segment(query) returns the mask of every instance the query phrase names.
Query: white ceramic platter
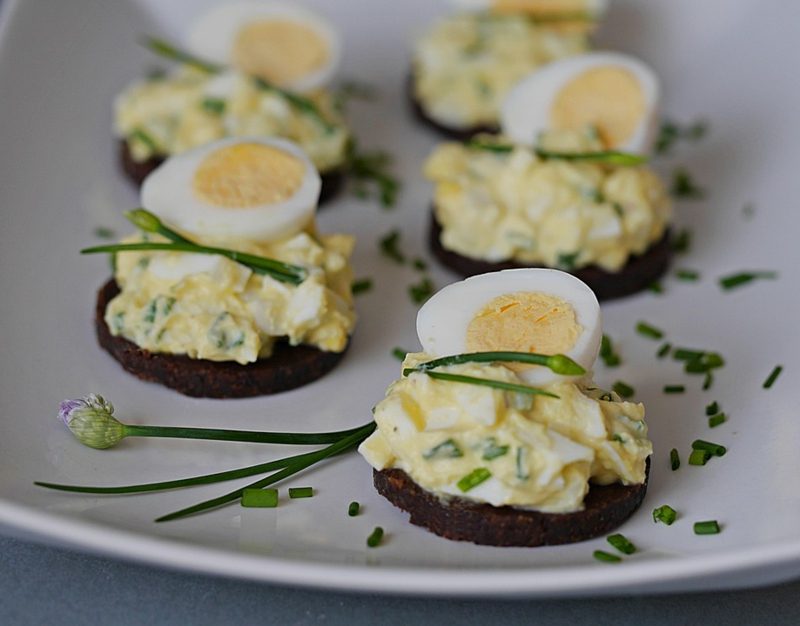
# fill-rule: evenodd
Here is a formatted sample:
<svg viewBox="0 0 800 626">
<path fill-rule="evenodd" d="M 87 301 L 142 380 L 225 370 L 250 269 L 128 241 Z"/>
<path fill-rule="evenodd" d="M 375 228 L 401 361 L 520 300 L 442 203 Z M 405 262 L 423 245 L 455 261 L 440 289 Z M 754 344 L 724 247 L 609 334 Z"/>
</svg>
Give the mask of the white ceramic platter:
<svg viewBox="0 0 800 626">
<path fill-rule="evenodd" d="M 245 510 L 235 505 L 183 521 L 155 525 L 156 516 L 234 488 L 228 484 L 153 495 L 95 498 L 52 493 L 33 486 L 32 480 L 109 484 L 166 479 L 252 464 L 283 454 L 256 445 L 168 441 L 131 441 L 105 453 L 81 447 L 54 419 L 59 400 L 95 391 L 110 397 L 126 421 L 264 429 L 327 430 L 362 424 L 399 369 L 389 350 L 395 345 L 415 348 L 414 309 L 405 291 L 418 275 L 379 256 L 376 240 L 392 228 L 400 227 L 408 254 L 426 256 L 424 238 L 431 187 L 420 177 L 420 164 L 438 140 L 414 126 L 406 110 L 403 87 L 411 38 L 445 7 L 427 0 L 388 3 L 365 0 L 312 3 L 336 22 L 345 35 L 344 75 L 378 86 L 381 100 L 352 107 L 352 122 L 365 147 L 385 147 L 395 154 L 405 187 L 398 208 L 391 212 L 347 197 L 321 212 L 321 228 L 357 234 L 356 274 L 375 278 L 375 290 L 357 300 L 361 318 L 350 354 L 333 374 L 303 389 L 275 397 L 240 401 L 191 400 L 128 376 L 94 342 L 91 320 L 95 290 L 108 275 L 105 259 L 78 255 L 98 226 L 127 231 L 120 211 L 135 206 L 136 195 L 117 170 L 110 127 L 112 98 L 127 82 L 158 62 L 135 43 L 143 34 L 177 35 L 185 18 L 209 2 L 43 0 L 5 3 L 0 42 L 0 294 L 0 519 L 7 531 L 160 565 L 275 582 L 354 590 L 470 595 L 554 595 L 686 590 L 761 584 L 800 575 L 800 434 L 795 387 L 800 366 L 798 167 L 800 87 L 794 79 L 800 8 L 797 3 L 717 0 L 615 3 L 599 38 L 603 45 L 637 54 L 652 64 L 664 79 L 664 111 L 681 121 L 706 116 L 713 129 L 704 141 L 682 148 L 658 166 L 666 172 L 683 163 L 710 192 L 706 201 L 678 204 L 678 222 L 694 229 L 695 246 L 675 264 L 701 270 L 702 280 L 695 284 L 666 279 L 664 295 L 644 294 L 604 306 L 606 330 L 616 340 L 625 362 L 618 370 L 597 369 L 597 381 L 605 386 L 626 379 L 646 404 L 656 451 L 650 488 L 642 509 L 621 529 L 641 550 L 616 567 L 591 558 L 604 540 L 547 549 L 496 549 L 446 541 L 408 524 L 405 516 L 374 493 L 368 466 L 355 454 L 314 470 L 293 483 L 314 485 L 316 498 L 285 503 L 276 510 Z M 654 358 L 658 344 L 634 334 L 640 318 L 665 329 L 672 343 L 720 350 L 729 361 L 707 393 L 674 362 Z M 742 269 L 777 269 L 781 278 L 722 293 L 715 278 Z M 690 442 L 699 436 L 726 444 L 730 453 L 704 467 L 685 466 Z M 709 432 L 703 406 L 718 399 L 731 418 L 728 423 Z M 674 526 L 654 525 L 649 512 L 667 502 L 681 513 Z M 694 536 L 693 520 L 720 519 L 724 532 L 715 536 Z M 364 539 L 377 524 L 388 531 L 384 546 L 367 550 Z M 672 446 L 681 450 L 685 465 L 673 474 L 666 459 Z M 786 368 L 769 392 L 760 385 L 777 362 Z M 663 384 L 686 383 L 686 395 L 663 395 Z M 363 503 L 363 515 L 350 519 L 345 512 L 351 499 Z M 434 270 L 439 286 L 455 278 Z M 748 202 L 756 208 L 749 218 L 741 210 Z"/>
</svg>

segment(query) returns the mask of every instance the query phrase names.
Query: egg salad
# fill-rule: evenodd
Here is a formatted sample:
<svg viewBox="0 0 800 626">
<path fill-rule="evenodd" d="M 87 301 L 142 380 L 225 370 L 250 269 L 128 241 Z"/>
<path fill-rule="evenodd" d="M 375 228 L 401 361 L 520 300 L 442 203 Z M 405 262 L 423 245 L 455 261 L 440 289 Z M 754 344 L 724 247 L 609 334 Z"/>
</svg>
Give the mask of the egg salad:
<svg viewBox="0 0 800 626">
<path fill-rule="evenodd" d="M 277 91 L 263 89 L 251 76 L 232 70 L 214 76 L 186 66 L 165 77 L 137 81 L 124 90 L 116 99 L 114 129 L 118 137 L 126 140 L 133 158 L 138 161 L 181 153 L 209 142 L 228 137 L 252 136 L 279 137 L 289 139 L 302 147 L 319 171 L 326 172 L 342 168 L 346 160 L 350 132 L 333 105 L 329 93 L 322 90 L 306 95 L 325 118 L 325 123 Z"/>
<path fill-rule="evenodd" d="M 425 163 L 425 176 L 435 183 L 434 206 L 436 218 L 442 228 L 441 245 L 461 255 L 495 262 L 509 260 L 570 270 L 594 264 L 610 272 L 621 270 L 631 255 L 639 255 L 663 237 L 673 212 L 667 191 L 658 176 L 649 168 L 541 158 L 528 146 L 514 144 L 512 149 L 503 152 L 448 142 L 437 148 Z M 541 136 L 538 147 L 553 152 L 597 152 L 605 149 L 600 137 L 591 128 L 582 132 L 569 130 L 549 131 Z M 490 143 L 503 138 L 485 138 Z"/>
<path fill-rule="evenodd" d="M 539 365 L 501 362 L 457 362 L 425 370 L 425 363 L 465 348 L 479 353 L 500 350 L 546 354 L 556 350 L 572 355 L 581 366 L 594 363 L 602 334 L 599 306 L 590 289 L 578 279 L 557 270 L 525 269 L 486 274 L 446 287 L 425 304 L 418 317 L 417 329 L 425 351 L 406 355 L 402 377 L 390 386 L 384 399 L 374 408 L 376 431 L 360 445 L 359 451 L 375 469 L 401 468 L 421 487 L 446 499 L 455 496 L 497 506 L 508 505 L 552 513 L 580 511 L 590 484 L 640 484 L 646 480 L 646 458 L 652 453 L 642 404 L 621 400 L 615 393 L 602 391 L 592 381 L 589 367 L 582 377 L 559 376 Z M 476 379 L 521 387 L 537 381 L 538 396 L 475 383 Z M 480 328 L 482 339 L 475 344 L 475 328 Z M 528 368 L 539 372 L 529 377 Z"/>
<path fill-rule="evenodd" d="M 192 358 L 247 363 L 270 356 L 276 341 L 286 339 L 290 345 L 306 344 L 330 352 L 343 352 L 355 322 L 351 291 L 352 273 L 349 263 L 355 238 L 340 234 L 322 235 L 316 231 L 314 216 L 321 183 L 315 168 L 299 147 L 284 140 L 249 138 L 216 142 L 168 159 L 146 179 L 142 188 L 142 205 L 168 225 L 173 236 L 165 239 L 163 230 L 142 233 L 124 242 L 175 242 L 233 251 L 233 258 L 215 254 L 167 249 L 118 252 L 114 277 L 121 291 L 107 306 L 104 318 L 112 334 L 122 336 L 151 352 L 184 354 Z M 300 280 L 287 281 L 236 261 L 236 252 L 254 255 L 269 263 L 279 262 L 300 272 Z"/>
<path fill-rule="evenodd" d="M 501 103 L 510 89 L 523 77 L 549 62 L 585 51 L 588 45 L 586 33 L 565 30 L 555 23 L 538 23 L 523 14 L 460 13 L 439 21 L 417 42 L 413 60 L 413 94 L 428 116 L 441 124 L 461 128 L 484 125 L 497 126 Z"/>
</svg>

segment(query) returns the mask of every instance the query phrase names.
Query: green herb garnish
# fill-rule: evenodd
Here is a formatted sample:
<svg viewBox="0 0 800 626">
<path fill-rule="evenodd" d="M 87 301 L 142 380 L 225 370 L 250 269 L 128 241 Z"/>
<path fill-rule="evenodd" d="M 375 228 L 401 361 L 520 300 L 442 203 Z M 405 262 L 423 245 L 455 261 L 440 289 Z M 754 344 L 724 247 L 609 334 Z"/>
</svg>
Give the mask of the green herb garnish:
<svg viewBox="0 0 800 626">
<path fill-rule="evenodd" d="M 384 530 L 380 527 L 375 527 L 371 534 L 367 537 L 366 543 L 368 547 L 373 548 L 379 546 L 383 538 L 384 534 Z"/>
<path fill-rule="evenodd" d="M 112 229 L 104 227 L 98 227 L 94 229 L 93 233 L 95 237 L 103 239 L 112 239 L 115 237 L 115 233 Z"/>
<path fill-rule="evenodd" d="M 558 160 L 591 162 L 600 163 L 618 166 L 634 166 L 647 163 L 648 159 L 645 155 L 634 154 L 611 150 L 579 153 L 550 151 L 535 147 L 534 151 L 537 157 L 546 160 Z"/>
<path fill-rule="evenodd" d="M 405 256 L 399 249 L 401 234 L 399 230 L 396 229 L 391 231 L 379 240 L 379 247 L 382 254 L 399 264 L 404 264 L 406 260 Z"/>
<path fill-rule="evenodd" d="M 662 283 L 659 281 L 655 281 L 648 285 L 647 289 L 651 292 L 659 295 L 664 293 L 664 289 Z"/>
<path fill-rule="evenodd" d="M 399 347 L 392 348 L 392 356 L 400 361 L 404 361 L 408 353 L 409 352 Z"/>
<path fill-rule="evenodd" d="M 471 149 L 482 150 L 502 154 L 506 154 L 511 152 L 515 149 L 513 145 L 495 141 L 491 139 L 477 137 L 471 139 L 466 142 L 466 146 Z"/>
<path fill-rule="evenodd" d="M 719 444 L 698 439 L 692 442 L 692 450 L 701 450 L 706 451 L 715 456 L 720 457 L 725 455 L 727 451 L 727 448 Z"/>
<path fill-rule="evenodd" d="M 668 505 L 663 505 L 653 510 L 652 514 L 654 522 L 660 522 L 670 526 L 677 518 L 677 512 L 673 508 Z"/>
<path fill-rule="evenodd" d="M 205 73 L 211 74 L 215 74 L 224 70 L 223 66 L 207 61 L 179 49 L 163 39 L 152 37 L 143 39 L 142 44 L 151 51 L 160 56 L 192 67 Z"/>
<path fill-rule="evenodd" d="M 601 342 L 601 345 L 599 354 L 601 359 L 607 367 L 615 367 L 621 364 L 621 360 L 619 354 L 614 351 L 612 341 L 608 335 L 603 334 Z"/>
<path fill-rule="evenodd" d="M 313 487 L 296 487 L 294 488 L 289 488 L 288 492 L 291 499 L 306 498 L 313 497 Z"/>
<path fill-rule="evenodd" d="M 557 267 L 566 271 L 571 271 L 575 269 L 577 260 L 580 255 L 579 251 L 572 253 L 559 253 L 557 256 L 557 262 L 556 260 Z"/>
<path fill-rule="evenodd" d="M 373 284 L 373 280 L 369 278 L 365 278 L 354 281 L 351 285 L 351 291 L 353 295 L 357 295 L 371 291 Z"/>
<path fill-rule="evenodd" d="M 348 150 L 348 173 L 352 179 L 354 192 L 357 197 L 365 199 L 371 198 L 370 185 L 374 186 L 378 198 L 383 208 L 391 208 L 396 204 L 397 196 L 401 187 L 400 181 L 390 172 L 393 160 L 390 154 L 384 151 L 362 152 L 358 151 L 355 141 L 351 141 Z"/>
<path fill-rule="evenodd" d="M 158 154 L 162 152 L 161 148 L 157 141 L 151 135 L 140 128 L 134 128 L 128 136 L 128 142 L 135 140 L 140 142 L 145 145 L 148 150 L 153 153 Z"/>
<path fill-rule="evenodd" d="M 615 393 L 621 397 L 626 399 L 632 397 L 635 392 L 634 388 L 622 381 L 616 381 L 613 386 L 612 389 Z"/>
<path fill-rule="evenodd" d="M 216 115 L 220 115 L 224 114 L 226 107 L 226 100 L 218 98 L 207 97 L 202 100 L 201 105 L 206 112 Z"/>
<path fill-rule="evenodd" d="M 680 466 L 680 457 L 677 449 L 673 448 L 670 452 L 670 466 L 672 471 L 676 471 Z"/>
<path fill-rule="evenodd" d="M 719 283 L 722 289 L 727 291 L 744 285 L 759 279 L 777 279 L 777 272 L 771 271 L 751 271 L 749 272 L 742 272 L 719 278 Z"/>
<path fill-rule="evenodd" d="M 316 104 L 309 98 L 281 88 L 261 77 L 254 77 L 253 80 L 256 87 L 262 91 L 272 93 L 281 97 L 296 110 L 314 119 L 323 129 L 328 134 L 333 133 L 336 129 L 336 125 L 329 121 Z"/>
<path fill-rule="evenodd" d="M 686 228 L 684 228 L 673 236 L 671 243 L 672 250 L 678 253 L 684 253 L 688 251 L 691 244 L 692 234 L 690 230 Z"/>
<path fill-rule="evenodd" d="M 704 120 L 699 120 L 683 126 L 669 120 L 665 120 L 660 127 L 660 131 L 655 144 L 655 152 L 658 154 L 665 154 L 669 152 L 675 143 L 682 140 L 696 141 L 704 137 L 708 129 L 708 123 Z"/>
<path fill-rule="evenodd" d="M 706 521 L 695 522 L 693 526 L 694 533 L 697 535 L 702 535 L 719 534 L 721 531 L 719 524 L 716 520 L 710 520 Z"/>
<path fill-rule="evenodd" d="M 762 386 L 765 390 L 771 388 L 783 370 L 783 366 L 777 364 L 764 382 Z"/>
<path fill-rule="evenodd" d="M 708 424 L 710 428 L 714 428 L 722 424 L 727 420 L 727 416 L 724 412 L 720 412 L 720 413 L 713 415 L 708 418 Z"/>
<path fill-rule="evenodd" d="M 432 296 L 435 291 L 435 286 L 429 277 L 425 276 L 418 283 L 410 285 L 408 289 L 409 296 L 414 304 L 421 304 L 428 300 Z"/>
<path fill-rule="evenodd" d="M 705 190 L 698 186 L 694 181 L 688 171 L 684 168 L 677 168 L 673 173 L 671 193 L 675 198 L 690 199 L 700 199 L 704 198 L 706 194 Z"/>
<path fill-rule="evenodd" d="M 274 508 L 278 506 L 279 495 L 277 489 L 269 488 L 267 489 L 247 489 L 243 490 L 241 501 L 241 506 L 245 507 L 262 508 Z"/>
<path fill-rule="evenodd" d="M 679 269 L 675 271 L 675 276 L 682 281 L 693 282 L 700 280 L 700 274 L 698 271 L 689 269 Z"/>
<path fill-rule="evenodd" d="M 509 445 L 499 445 L 494 437 L 490 437 L 485 440 L 483 448 L 482 459 L 489 461 L 502 456 L 508 453 L 509 449 Z"/>
<path fill-rule="evenodd" d="M 454 440 L 451 438 L 444 441 L 423 453 L 423 458 L 427 460 L 432 460 L 448 458 L 459 458 L 463 457 L 463 452 Z"/>
<path fill-rule="evenodd" d="M 560 398 L 556 394 L 542 389 L 525 385 L 512 383 L 490 379 L 426 370 L 423 373 L 434 379 L 439 380 L 469 384 L 480 386 L 484 386 L 501 390 L 533 395 L 540 395 L 555 398 Z"/>
<path fill-rule="evenodd" d="M 525 466 L 525 462 L 526 450 L 524 447 L 518 447 L 517 449 L 515 462 L 516 472 L 516 477 L 520 480 L 526 480 L 529 478 L 529 474 Z"/>
<path fill-rule="evenodd" d="M 360 503 L 356 501 L 351 501 L 348 507 L 348 516 L 353 517 L 357 516 L 360 511 Z"/>
<path fill-rule="evenodd" d="M 714 401 L 706 406 L 705 411 L 706 416 L 711 416 L 716 414 L 720 411 L 720 407 L 718 402 Z"/>
<path fill-rule="evenodd" d="M 557 374 L 567 376 L 579 376 L 586 373 L 583 367 L 564 354 L 546 355 L 536 353 L 505 351 L 495 352 L 474 352 L 442 357 L 420 364 L 412 368 L 406 368 L 402 375 L 407 376 L 414 372 L 431 370 L 435 368 L 466 363 L 477 363 L 510 362 L 544 366 Z"/>
<path fill-rule="evenodd" d="M 670 352 L 671 348 L 671 344 L 669 343 L 664 343 L 659 349 L 656 354 L 658 358 L 663 358 Z"/>
<path fill-rule="evenodd" d="M 593 553 L 593 557 L 597 560 L 602 562 L 611 563 L 618 563 L 622 561 L 621 557 L 601 550 L 595 550 Z"/>
<path fill-rule="evenodd" d="M 660 339 L 664 337 L 664 332 L 661 330 L 643 321 L 639 321 L 636 326 L 636 332 L 641 335 L 653 339 Z"/>
<path fill-rule="evenodd" d="M 676 394 L 685 392 L 685 385 L 666 385 L 662 388 L 665 394 Z"/>
<path fill-rule="evenodd" d="M 705 376 L 704 381 L 702 387 L 703 390 L 708 390 L 711 386 L 713 382 L 713 376 L 711 372 L 707 372 Z"/>
<path fill-rule="evenodd" d="M 378 92 L 377 88 L 369 84 L 357 81 L 350 80 L 342 83 L 334 94 L 334 106 L 337 111 L 343 112 L 351 100 L 373 101 L 377 98 Z"/>
<path fill-rule="evenodd" d="M 622 534 L 618 533 L 607 537 L 607 542 L 612 546 L 624 554 L 629 555 L 636 553 L 636 546 Z"/>
<path fill-rule="evenodd" d="M 712 456 L 707 450 L 694 449 L 691 452 L 688 459 L 688 463 L 691 465 L 700 466 L 704 466 Z"/>
<path fill-rule="evenodd" d="M 487 480 L 491 477 L 491 471 L 484 467 L 478 467 L 468 474 L 459 479 L 456 484 L 460 491 L 465 493 L 471 490 Z"/>
<path fill-rule="evenodd" d="M 415 270 L 422 271 L 428 270 L 427 269 L 427 264 L 423 259 L 419 258 L 415 258 L 412 264 Z"/>
</svg>

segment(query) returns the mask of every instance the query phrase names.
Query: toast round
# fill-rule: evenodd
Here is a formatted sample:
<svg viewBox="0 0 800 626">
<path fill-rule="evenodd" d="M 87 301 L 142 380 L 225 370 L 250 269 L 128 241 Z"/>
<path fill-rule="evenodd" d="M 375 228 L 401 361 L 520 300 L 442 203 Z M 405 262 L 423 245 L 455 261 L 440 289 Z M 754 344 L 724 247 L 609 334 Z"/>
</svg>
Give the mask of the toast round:
<svg viewBox="0 0 800 626">
<path fill-rule="evenodd" d="M 401 469 L 373 470 L 373 479 L 376 490 L 394 505 L 410 514 L 410 522 L 447 539 L 501 547 L 533 547 L 581 542 L 609 533 L 630 517 L 641 504 L 647 490 L 647 477 L 644 483 L 637 485 L 614 484 L 605 486 L 592 485 L 584 500 L 584 510 L 568 513 L 545 513 L 506 506 L 497 507 L 457 497 L 442 498 L 422 488 Z M 649 475 L 649 458 L 646 471 Z"/>
<path fill-rule="evenodd" d="M 145 381 L 156 382 L 173 389 L 187 396 L 215 398 L 241 398 L 278 393 L 302 386 L 320 378 L 332 369 L 343 357 L 344 353 L 326 352 L 310 346 L 292 346 L 284 341 L 277 343 L 273 353 L 270 357 L 245 365 L 230 361 L 214 361 L 164 353 L 154 353 L 143 349 L 123 337 L 112 335 L 104 319 L 105 312 L 108 302 L 119 293 L 119 287 L 112 278 L 99 290 L 95 309 L 95 328 L 99 344 L 130 373 Z"/>
<path fill-rule="evenodd" d="M 671 256 L 670 233 L 668 228 L 661 239 L 653 244 L 641 255 L 631 256 L 626 264 L 617 272 L 610 272 L 595 265 L 582 267 L 569 272 L 587 284 L 601 301 L 628 296 L 648 288 L 664 274 L 668 268 Z M 494 262 L 468 257 L 444 248 L 440 239 L 442 228 L 435 215 L 431 210 L 432 216 L 429 232 L 429 246 L 434 256 L 446 267 L 465 277 L 507 269 L 542 266 L 527 265 L 514 261 Z"/>
<path fill-rule="evenodd" d="M 118 148 L 120 165 L 127 177 L 138 186 L 142 184 L 145 178 L 166 159 L 162 156 L 153 156 L 143 161 L 137 161 L 132 157 L 127 140 L 120 139 Z M 324 173 L 320 173 L 321 187 L 318 203 L 320 206 L 333 199 L 340 193 L 345 179 L 344 168 L 339 168 Z"/>
</svg>

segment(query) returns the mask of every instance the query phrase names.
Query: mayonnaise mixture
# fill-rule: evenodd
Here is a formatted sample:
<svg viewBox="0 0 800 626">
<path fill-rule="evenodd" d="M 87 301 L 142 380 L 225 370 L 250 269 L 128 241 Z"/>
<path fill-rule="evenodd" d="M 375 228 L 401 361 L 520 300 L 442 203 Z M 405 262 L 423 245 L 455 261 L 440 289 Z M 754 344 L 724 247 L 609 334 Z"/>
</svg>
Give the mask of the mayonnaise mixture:
<svg viewBox="0 0 800 626">
<path fill-rule="evenodd" d="M 166 77 L 135 82 L 118 96 L 115 106 L 115 131 L 118 136 L 127 140 L 134 159 L 143 161 L 151 157 L 177 154 L 212 141 L 231 136 L 272 136 L 288 139 L 300 145 L 321 173 L 344 167 L 350 134 L 339 114 L 335 111 L 329 93 L 321 91 L 306 96 L 316 105 L 328 124 L 321 123 L 316 117 L 278 93 L 260 88 L 247 75 L 231 72 L 213 77 L 187 67 Z"/>
<path fill-rule="evenodd" d="M 667 191 L 657 175 L 646 167 L 618 166 L 558 159 L 542 160 L 528 147 L 517 146 L 509 153 L 498 153 L 448 142 L 438 147 L 425 163 L 425 175 L 436 184 L 434 199 L 435 216 L 442 227 L 441 243 L 444 247 L 465 256 L 492 261 L 513 260 L 534 265 L 538 264 L 570 270 L 593 264 L 609 271 L 618 271 L 632 255 L 640 254 L 663 236 L 671 218 L 672 210 Z M 551 131 L 541 138 L 539 147 L 555 152 L 590 152 L 604 149 L 600 139 L 587 132 Z"/>
<path fill-rule="evenodd" d="M 306 344 L 328 352 L 344 351 L 355 322 L 351 291 L 352 273 L 349 263 L 355 239 L 347 235 L 319 235 L 310 226 L 306 231 L 275 241 L 258 244 L 241 240 L 212 241 L 206 238 L 196 243 L 225 247 L 301 266 L 309 271 L 308 277 L 298 285 L 280 282 L 266 275 L 255 274 L 249 268 L 221 256 L 154 251 L 117 253 L 115 278 L 122 291 L 108 305 L 104 318 L 113 335 L 121 335 L 147 350 L 218 361 L 234 361 L 245 364 L 270 355 L 276 340 L 286 338 L 291 345 Z M 143 240 L 140 235 L 124 240 L 129 243 Z M 159 240 L 158 236 L 150 236 L 151 241 Z"/>
<path fill-rule="evenodd" d="M 433 379 L 418 371 L 393 383 L 373 413 L 378 428 L 358 449 L 374 469 L 401 468 L 421 487 L 443 497 L 456 496 L 497 506 L 509 505 L 553 513 L 580 511 L 590 483 L 603 485 L 612 483 L 639 484 L 645 480 L 646 458 L 652 453 L 642 404 L 623 401 L 615 394 L 597 389 L 590 380 L 553 382 L 543 387 L 559 398 L 526 395 L 468 384 Z M 435 371 L 526 384 L 514 371 L 504 365 L 468 363 L 439 368 Z M 423 353 L 408 354 L 402 367 L 409 368 L 433 358 Z M 474 474 L 478 470 L 483 481 L 471 488 L 462 479 Z"/>
</svg>

